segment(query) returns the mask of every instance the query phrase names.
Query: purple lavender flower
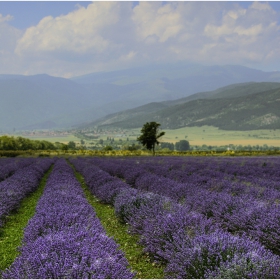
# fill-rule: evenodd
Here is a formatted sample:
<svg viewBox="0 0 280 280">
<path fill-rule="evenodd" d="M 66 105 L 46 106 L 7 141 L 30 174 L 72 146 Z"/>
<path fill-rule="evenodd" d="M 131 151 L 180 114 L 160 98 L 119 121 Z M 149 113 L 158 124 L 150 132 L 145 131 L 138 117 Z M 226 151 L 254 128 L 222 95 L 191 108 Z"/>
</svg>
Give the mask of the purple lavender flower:
<svg viewBox="0 0 280 280">
<path fill-rule="evenodd" d="M 0 183 L 0 227 L 3 223 L 3 218 L 7 215 L 13 210 L 18 208 L 22 199 L 26 197 L 30 193 L 36 190 L 44 174 L 50 167 L 54 160 L 50 159 L 43 159 L 37 160 L 31 159 L 28 164 L 25 160 L 24 166 L 26 164 L 28 166 L 17 169 L 13 175 L 9 177 L 5 180 Z"/>
<path fill-rule="evenodd" d="M 23 244 L 20 250 L 21 254 L 17 257 L 12 265 L 2 273 L 2 278 L 14 278 L 18 279 L 27 278 L 43 278 L 41 279 L 52 278 L 131 278 L 135 275 L 128 268 L 128 263 L 123 253 L 119 250 L 118 246 L 113 239 L 108 237 L 94 211 L 86 199 L 79 183 L 76 179 L 72 168 L 68 165 L 64 159 L 59 159 L 55 164 L 46 184 L 44 192 L 37 205 L 35 215 L 29 221 L 24 234 Z"/>
</svg>

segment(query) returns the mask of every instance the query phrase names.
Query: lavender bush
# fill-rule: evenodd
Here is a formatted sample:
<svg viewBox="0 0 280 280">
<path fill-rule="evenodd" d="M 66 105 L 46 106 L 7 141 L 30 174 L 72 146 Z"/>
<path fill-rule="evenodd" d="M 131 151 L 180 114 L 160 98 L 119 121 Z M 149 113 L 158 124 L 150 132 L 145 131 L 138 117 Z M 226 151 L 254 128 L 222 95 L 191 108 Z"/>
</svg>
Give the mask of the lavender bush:
<svg viewBox="0 0 280 280">
<path fill-rule="evenodd" d="M 177 208 L 173 206 L 173 211 L 167 211 L 164 213 L 159 213 L 155 218 L 152 223 L 145 222 L 143 232 L 139 242 L 145 246 L 145 251 L 151 253 L 155 258 L 155 259 L 165 263 L 168 263 L 180 249 L 183 244 L 189 244 L 191 247 L 191 241 L 193 238 L 202 234 L 207 234 L 219 229 L 218 225 L 213 223 L 211 219 L 207 219 L 201 214 L 190 212 L 190 210 L 177 204 Z"/>
<path fill-rule="evenodd" d="M 13 210 L 19 207 L 21 201 L 30 193 L 36 190 L 44 174 L 50 167 L 54 160 L 52 159 L 41 159 L 34 162 L 34 159 L 31 159 L 31 163 L 34 163 L 24 168 L 19 168 L 13 175 L 0 183 L 0 228 L 3 223 L 3 218 L 7 215 Z"/>
<path fill-rule="evenodd" d="M 5 158 L 3 161 L 3 158 L 0 162 L 0 181 L 1 181 L 12 175 L 12 174 L 18 170 L 34 163 L 35 159 L 33 158 Z"/>
<path fill-rule="evenodd" d="M 120 221 L 124 223 L 128 223 L 130 227 L 130 232 L 138 234 L 143 234 L 144 229 L 146 224 L 153 223 L 157 215 L 161 215 L 166 212 L 170 213 L 176 210 L 178 206 L 174 201 L 163 196 L 152 193 L 146 192 L 147 193 L 140 192 L 134 189 L 126 190 L 123 189 L 116 198 L 114 205 L 115 212 Z"/>
<path fill-rule="evenodd" d="M 278 256 L 272 253 L 279 254 L 279 199 L 279 175 L 280 160 L 275 158 L 264 165 L 263 160 L 255 158 L 249 159 L 240 158 L 236 159 L 192 158 L 188 159 L 176 158 L 168 158 L 168 164 L 163 158 L 148 159 L 144 158 L 114 159 L 105 159 L 95 158 L 80 161 L 78 165 L 84 165 L 83 173 L 84 177 L 97 177 L 93 174 L 86 174 L 94 171 L 89 167 L 100 168 L 108 173 L 103 173 L 104 177 L 112 176 L 110 183 L 103 183 L 102 176 L 96 181 L 96 185 L 100 182 L 107 190 L 111 187 L 114 193 L 114 175 L 130 183 L 131 189 L 123 184 L 115 194 L 113 201 L 116 213 L 120 220 L 129 224 L 130 232 L 140 234 L 140 242 L 145 246 L 145 252 L 149 253 L 154 259 L 166 264 L 166 277 L 175 278 L 279 278 L 280 261 Z M 97 185 L 97 193 L 103 188 Z M 268 165 L 274 172 L 267 170 Z"/>
<path fill-rule="evenodd" d="M 279 257 L 273 254 L 258 243 L 250 240 L 246 238 L 234 236 L 228 233 L 219 231 L 212 233 L 199 235 L 190 240 L 183 241 L 175 239 L 174 243 L 178 242 L 176 254 L 172 249 L 164 253 L 170 255 L 170 261 L 167 265 L 166 272 L 167 276 L 171 278 L 194 278 L 199 279 L 216 277 L 229 278 L 242 276 L 241 279 L 245 276 L 249 278 L 279 278 L 280 261 Z M 228 267 L 231 271 L 225 271 Z M 271 259 L 270 266 L 267 265 Z M 236 270 L 234 273 L 234 267 Z"/>
<path fill-rule="evenodd" d="M 230 158 L 188 158 L 187 163 L 185 159 L 170 157 L 166 163 L 166 158 L 152 159 L 141 158 L 124 160 L 114 159 L 93 159 L 89 162 L 96 164 L 113 175 L 121 174 L 125 181 L 128 177 L 132 187 L 166 196 L 191 208 L 191 210 L 202 214 L 219 224 L 226 230 L 232 233 L 242 234 L 246 233 L 249 237 L 259 241 L 268 248 L 279 255 L 280 226 L 277 209 L 280 200 L 279 173 L 280 162 L 278 158 L 269 158 L 269 161 L 257 158 Z M 133 170 L 133 174 L 137 174 L 134 179 L 130 179 L 128 170 Z"/>
<path fill-rule="evenodd" d="M 42 279 L 51 278 L 131 278 L 135 275 L 128 270 L 128 263 L 124 256 L 113 239 L 109 238 L 106 234 L 92 207 L 88 203 L 79 184 L 74 175 L 72 168 L 63 159 L 59 159 L 55 164 L 52 172 L 46 184 L 44 193 L 38 203 L 34 217 L 29 222 L 25 230 L 23 244 L 20 250 L 21 254 L 16 259 L 9 269 L 3 271 L 2 278 L 33 278 L 40 278 Z"/>
</svg>

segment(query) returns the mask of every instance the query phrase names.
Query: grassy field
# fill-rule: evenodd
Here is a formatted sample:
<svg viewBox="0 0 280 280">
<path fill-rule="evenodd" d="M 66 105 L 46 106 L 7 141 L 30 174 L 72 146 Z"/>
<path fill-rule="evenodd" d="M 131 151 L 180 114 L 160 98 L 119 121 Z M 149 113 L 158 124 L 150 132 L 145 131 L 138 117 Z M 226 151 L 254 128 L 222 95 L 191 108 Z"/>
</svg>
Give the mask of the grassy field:
<svg viewBox="0 0 280 280">
<path fill-rule="evenodd" d="M 81 142 L 79 141 L 82 140 L 73 135 L 69 135 L 67 136 L 50 137 L 42 136 L 28 136 L 27 138 L 31 139 L 32 140 L 45 140 L 53 143 L 58 142 L 66 144 L 71 141 L 77 142 Z"/>
<path fill-rule="evenodd" d="M 191 145 L 198 145 L 200 146 L 204 144 L 209 145 L 216 146 L 220 146 L 232 144 L 237 145 L 263 145 L 265 144 L 275 146 L 280 146 L 280 129 L 274 130 L 262 130 L 240 131 L 233 131 L 221 130 L 215 127 L 209 126 L 203 126 L 201 127 L 187 127 L 179 129 L 172 130 L 168 129 L 162 129 L 165 131 L 165 135 L 161 139 L 162 142 L 170 142 L 174 143 L 180 140 L 188 140 Z M 140 133 L 140 129 L 133 129 L 130 134 L 134 133 L 135 135 Z"/>
<path fill-rule="evenodd" d="M 191 145 L 196 145 L 200 146 L 204 144 L 215 146 L 220 146 L 232 144 L 237 145 L 262 145 L 266 144 L 269 146 L 280 146 L 280 129 L 272 130 L 262 130 L 240 131 L 233 131 L 221 130 L 215 127 L 209 126 L 203 126 L 201 127 L 187 127 L 173 130 L 167 129 L 162 129 L 165 131 L 165 135 L 161 139 L 162 142 L 170 142 L 174 143 L 185 139 L 189 141 Z M 121 137 L 117 134 L 115 135 L 111 132 L 103 131 L 98 140 L 93 141 L 96 143 L 100 139 L 106 140 L 108 136 L 112 137 L 116 140 L 129 138 L 131 140 L 135 140 L 140 133 L 141 128 L 133 129 L 127 130 L 125 137 Z M 80 144 L 80 139 L 72 135 L 64 137 L 29 137 L 30 139 L 37 140 L 46 140 L 52 142 L 59 142 L 67 144 L 70 140 Z M 92 141 L 85 141 L 87 145 Z"/>
<path fill-rule="evenodd" d="M 166 132 L 164 138 L 163 136 L 162 141 L 175 143 L 180 140 L 184 140 L 185 139 L 189 141 L 191 145 L 204 145 L 202 144 L 210 145 L 219 146 L 231 144 L 238 145 L 263 145 L 265 144 L 275 146 L 280 146 L 280 129 L 274 130 L 263 130 L 241 131 L 233 131 L 219 130 L 218 128 L 209 126 L 203 126 L 201 127 L 193 127 L 183 128 L 175 130 L 163 130 Z"/>
</svg>

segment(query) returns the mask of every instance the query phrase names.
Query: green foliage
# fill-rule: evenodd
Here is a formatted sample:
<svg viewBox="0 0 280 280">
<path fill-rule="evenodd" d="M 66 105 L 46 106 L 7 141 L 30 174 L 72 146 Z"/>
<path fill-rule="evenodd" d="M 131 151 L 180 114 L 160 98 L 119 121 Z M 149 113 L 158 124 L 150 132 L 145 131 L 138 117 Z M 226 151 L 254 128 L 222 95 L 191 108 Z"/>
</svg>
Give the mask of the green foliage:
<svg viewBox="0 0 280 280">
<path fill-rule="evenodd" d="M 58 149 L 64 149 L 62 148 L 66 145 L 64 144 L 59 142 L 55 142 L 54 144 L 57 150 Z"/>
<path fill-rule="evenodd" d="M 76 147 L 76 145 L 74 141 L 70 141 L 68 144 L 68 148 L 74 150 Z"/>
<path fill-rule="evenodd" d="M 174 149 L 174 144 L 173 143 L 165 142 L 161 142 L 160 145 L 161 148 L 164 149 L 169 149 L 171 151 L 175 150 Z"/>
<path fill-rule="evenodd" d="M 164 132 L 159 132 L 159 128 L 160 124 L 155 122 L 146 122 L 148 123 L 144 124 L 141 130 L 141 134 L 142 133 L 137 139 L 140 143 L 148 149 L 153 151 L 153 155 L 155 152 L 155 147 L 156 143 L 158 146 L 159 142 L 158 139 L 164 135 L 166 133 Z"/>
<path fill-rule="evenodd" d="M 31 140 L 27 138 L 19 137 L 7 136 L 5 135 L 0 137 L 0 150 L 11 151 L 16 151 L 37 150 L 53 150 L 57 149 L 57 146 L 50 142 L 44 140 L 38 141 L 40 140 Z"/>
<path fill-rule="evenodd" d="M 113 147 L 109 145 L 107 145 L 102 149 L 105 151 L 112 151 L 113 149 Z"/>
<path fill-rule="evenodd" d="M 180 140 L 180 141 L 175 143 L 175 149 L 178 151 L 185 151 L 190 150 L 190 146 L 189 141 L 185 140 Z"/>
<path fill-rule="evenodd" d="M 67 144 L 66 146 L 65 144 L 61 147 L 62 151 L 68 151 L 69 148 Z"/>
<path fill-rule="evenodd" d="M 135 145 L 135 143 L 131 144 L 133 145 L 127 145 L 123 146 L 123 150 L 134 151 L 140 150 L 141 148 L 141 146 L 139 145 Z"/>
</svg>

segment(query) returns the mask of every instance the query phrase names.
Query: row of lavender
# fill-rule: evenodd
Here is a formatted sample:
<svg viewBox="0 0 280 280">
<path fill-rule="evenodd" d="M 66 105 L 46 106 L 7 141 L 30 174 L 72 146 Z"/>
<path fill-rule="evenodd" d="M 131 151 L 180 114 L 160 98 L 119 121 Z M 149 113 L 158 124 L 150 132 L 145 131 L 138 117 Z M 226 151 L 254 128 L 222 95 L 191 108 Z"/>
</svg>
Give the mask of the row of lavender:
<svg viewBox="0 0 280 280">
<path fill-rule="evenodd" d="M 124 222 L 128 223 L 132 232 L 140 235 L 140 241 L 145 247 L 145 251 L 149 253 L 157 260 L 166 264 L 166 277 L 177 278 L 279 278 L 280 259 L 257 242 L 251 240 L 245 236 L 235 236 L 223 230 L 219 224 L 188 207 L 178 204 L 174 199 L 155 193 L 132 188 L 120 179 L 111 175 L 89 162 L 93 160 L 81 159 L 72 159 L 71 161 L 79 172 L 84 176 L 86 182 L 93 194 L 103 201 L 114 205 L 117 216 Z"/>
<path fill-rule="evenodd" d="M 35 160 L 34 158 L 1 158 L 0 161 L 0 181 L 1 181 L 12 175 L 15 171 L 22 168 L 32 164 Z"/>
<path fill-rule="evenodd" d="M 196 181 L 194 177 L 190 177 L 188 182 L 180 183 L 169 178 L 167 172 L 165 177 L 148 172 L 138 161 L 133 164 L 130 160 L 127 164 L 124 160 L 109 160 L 96 158 L 89 161 L 96 164 L 114 176 L 121 177 L 134 188 L 164 195 L 184 204 L 191 211 L 199 212 L 219 224 L 229 232 L 241 235 L 245 234 L 261 243 L 276 254 L 280 254 L 280 209 L 279 200 L 280 198 L 279 191 L 275 190 L 269 192 L 270 188 L 266 188 L 266 192 L 275 195 L 271 202 L 263 198 L 256 197 L 250 193 L 244 193 L 237 196 L 227 192 L 225 188 L 217 192 L 212 185 L 210 189 L 206 184 L 202 184 L 200 180 Z M 249 187 L 254 190 L 254 184 Z M 276 163 L 279 163 L 279 159 L 275 159 Z M 262 191 L 265 192 L 265 186 Z M 170 158 L 171 163 L 173 158 Z M 199 162 L 202 159 L 198 158 Z M 242 188 L 242 185 L 238 187 Z"/>
<path fill-rule="evenodd" d="M 21 254 L 16 259 L 9 269 L 5 270 L 2 274 L 2 278 L 14 278 L 18 279 L 27 278 L 31 279 L 62 278 L 87 278 L 131 278 L 135 275 L 127 269 L 128 263 L 123 254 L 118 248 L 114 240 L 108 237 L 105 232 L 93 209 L 85 198 L 82 188 L 76 179 L 73 170 L 64 159 L 58 159 L 55 164 L 52 172 L 47 181 L 44 192 L 37 205 L 35 215 L 29 221 L 24 234 L 23 244 L 20 250 Z"/>
<path fill-rule="evenodd" d="M 225 192 L 239 196 L 244 194 L 248 194 L 254 197 L 271 203 L 280 200 L 280 160 L 278 157 L 262 158 L 197 158 L 183 158 L 169 157 L 168 159 L 164 158 L 148 159 L 142 158 L 122 160 L 117 159 L 107 162 L 98 160 L 110 174 L 117 174 L 121 177 L 124 172 L 128 173 L 127 167 L 131 173 L 135 173 L 134 178 L 139 173 L 140 168 L 165 178 L 171 179 L 179 183 L 186 183 L 193 182 L 197 185 L 201 186 L 205 189 L 214 190 L 218 192 Z"/>
<path fill-rule="evenodd" d="M 279 180 L 280 176 L 280 161 L 279 157 L 264 157 L 256 158 L 211 158 L 200 160 L 192 158 L 187 162 L 181 159 L 173 158 L 167 162 L 141 161 L 143 168 L 157 174 L 157 175 L 166 176 L 180 182 L 188 182 L 193 175 L 196 181 L 203 183 L 205 187 L 211 188 L 211 187 L 215 186 L 217 190 L 223 190 L 239 195 L 245 193 L 249 193 L 257 197 L 262 197 L 265 199 L 274 198 L 269 195 L 269 191 L 280 190 L 280 184 Z M 248 186 L 249 182 L 252 186 Z M 219 184 L 217 189 L 217 183 Z"/>
<path fill-rule="evenodd" d="M 18 167 L 14 174 L 6 179 L 0 183 L 0 228 L 4 222 L 4 217 L 8 215 L 11 211 L 18 208 L 22 200 L 29 194 L 36 190 L 39 185 L 40 181 L 44 175 L 45 172 L 49 169 L 51 165 L 54 161 L 54 159 L 38 159 L 30 158 L 23 161 L 19 161 L 19 164 L 15 164 L 14 167 Z"/>
</svg>

